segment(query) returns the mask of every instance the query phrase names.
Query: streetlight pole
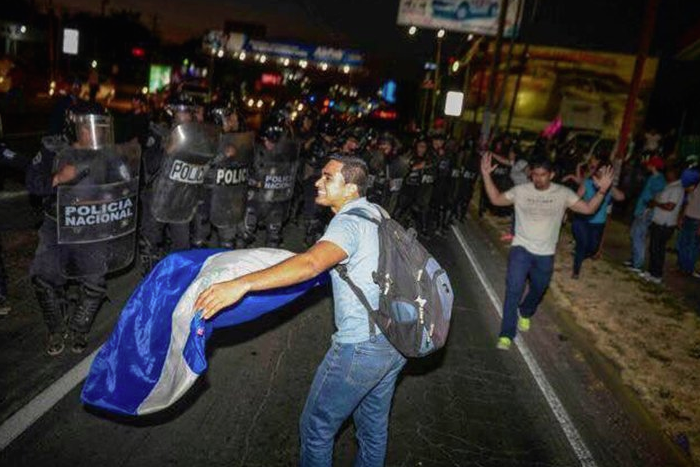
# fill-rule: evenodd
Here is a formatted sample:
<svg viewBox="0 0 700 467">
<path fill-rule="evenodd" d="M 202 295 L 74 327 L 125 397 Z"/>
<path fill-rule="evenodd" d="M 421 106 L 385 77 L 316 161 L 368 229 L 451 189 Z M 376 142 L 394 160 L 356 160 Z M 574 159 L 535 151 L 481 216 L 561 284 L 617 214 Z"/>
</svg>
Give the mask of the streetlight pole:
<svg viewBox="0 0 700 467">
<path fill-rule="evenodd" d="M 657 12 L 660 0 L 648 0 L 646 10 L 639 47 L 635 63 L 634 71 L 626 104 L 617 144 L 616 158 L 623 159 L 626 155 L 630 132 L 635 111 L 636 103 L 639 93 L 646 59 L 648 55 L 654 31 Z"/>
<path fill-rule="evenodd" d="M 483 117 L 480 140 L 480 145 L 485 146 L 488 142 L 491 131 L 491 112 L 493 105 L 496 80 L 500 63 L 501 54 L 501 50 L 503 42 L 503 36 L 509 1 L 510 0 L 501 0 L 499 9 L 498 28 L 493 59 L 490 76 L 488 94 L 486 105 L 484 110 Z"/>
<path fill-rule="evenodd" d="M 433 94 L 430 117 L 429 122 L 429 126 L 432 128 L 434 124 L 435 113 L 437 105 L 438 97 L 440 93 L 440 73 L 441 51 L 442 40 L 445 34 L 445 29 L 440 29 L 437 33 L 436 55 L 435 62 L 436 66 L 435 71 L 435 76 Z"/>
</svg>

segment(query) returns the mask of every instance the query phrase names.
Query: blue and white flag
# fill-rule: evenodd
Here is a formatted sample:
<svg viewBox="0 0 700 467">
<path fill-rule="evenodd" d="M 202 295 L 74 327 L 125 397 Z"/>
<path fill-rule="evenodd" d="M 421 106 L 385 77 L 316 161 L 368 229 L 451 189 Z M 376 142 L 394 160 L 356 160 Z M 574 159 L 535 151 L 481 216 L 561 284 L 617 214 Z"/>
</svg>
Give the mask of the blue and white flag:
<svg viewBox="0 0 700 467">
<path fill-rule="evenodd" d="M 292 256 L 291 252 L 277 249 L 262 248 L 232 251 L 212 250 L 192 250 L 172 254 L 162 260 L 138 286 L 128 301 L 112 334 L 95 357 L 81 394 L 83 403 L 116 413 L 128 415 L 143 415 L 165 409 L 177 401 L 206 369 L 205 343 L 214 328 L 231 326 L 252 320 L 268 312 L 276 310 L 304 293 L 311 288 L 327 281 L 326 273 L 306 282 L 289 287 L 248 295 L 237 304 L 224 310 L 209 321 L 202 320 L 194 305 L 198 295 L 212 284 L 232 279 L 276 264 Z"/>
</svg>

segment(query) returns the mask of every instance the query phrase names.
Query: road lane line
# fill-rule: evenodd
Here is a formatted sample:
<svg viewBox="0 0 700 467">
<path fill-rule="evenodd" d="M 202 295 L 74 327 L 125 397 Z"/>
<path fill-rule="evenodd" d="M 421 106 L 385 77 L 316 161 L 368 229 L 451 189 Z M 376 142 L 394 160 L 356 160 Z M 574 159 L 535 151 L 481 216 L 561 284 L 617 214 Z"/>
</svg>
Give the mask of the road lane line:
<svg viewBox="0 0 700 467">
<path fill-rule="evenodd" d="M 99 348 L 74 367 L 38 395 L 0 425 L 0 452 L 4 449 L 63 398 L 77 385 L 85 379 L 94 358 L 99 350 Z"/>
<path fill-rule="evenodd" d="M 522 337 L 514 342 L 549 406 L 560 425 L 569 443 L 582 466 L 589 467 L 597 467 L 595 461 L 591 453 L 560 400 Z M 473 251 L 469 246 L 462 233 L 457 226 L 453 225 L 452 229 L 462 249 L 470 262 L 489 298 L 498 316 L 502 318 L 502 304 L 493 287 L 486 276 Z"/>
</svg>

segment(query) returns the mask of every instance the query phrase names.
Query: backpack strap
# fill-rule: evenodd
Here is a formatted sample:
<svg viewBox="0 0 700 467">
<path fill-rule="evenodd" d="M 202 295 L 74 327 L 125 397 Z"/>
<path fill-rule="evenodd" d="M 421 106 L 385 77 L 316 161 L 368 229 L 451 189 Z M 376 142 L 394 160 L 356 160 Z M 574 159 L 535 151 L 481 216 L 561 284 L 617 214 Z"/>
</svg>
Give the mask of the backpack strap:
<svg viewBox="0 0 700 467">
<path fill-rule="evenodd" d="M 381 222 L 367 215 L 363 209 L 357 208 L 353 208 L 341 214 L 344 215 L 348 215 L 360 218 L 371 222 L 375 224 L 375 225 L 379 225 L 380 223 Z"/>
<path fill-rule="evenodd" d="M 342 280 L 346 282 L 368 312 L 368 318 L 370 330 L 370 335 L 373 340 L 376 336 L 376 325 L 373 319 L 372 315 L 375 311 L 370 304 L 364 293 L 352 280 L 349 276 L 346 264 L 338 264 L 334 267 Z"/>
</svg>

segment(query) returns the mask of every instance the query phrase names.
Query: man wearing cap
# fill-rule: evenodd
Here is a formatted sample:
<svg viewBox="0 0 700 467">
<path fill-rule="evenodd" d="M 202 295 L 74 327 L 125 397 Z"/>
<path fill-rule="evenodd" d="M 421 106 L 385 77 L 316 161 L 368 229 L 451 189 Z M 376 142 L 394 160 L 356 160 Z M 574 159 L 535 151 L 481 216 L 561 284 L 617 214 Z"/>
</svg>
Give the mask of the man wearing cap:
<svg viewBox="0 0 700 467">
<path fill-rule="evenodd" d="M 635 206 L 634 217 L 631 227 L 630 233 L 631 243 L 631 258 L 624 263 L 629 269 L 637 273 L 641 272 L 645 262 L 645 256 L 647 233 L 652 220 L 653 211 L 648 204 L 665 188 L 666 183 L 662 171 L 664 167 L 664 161 L 659 155 L 654 155 L 644 162 L 644 166 L 650 173 Z"/>
</svg>

